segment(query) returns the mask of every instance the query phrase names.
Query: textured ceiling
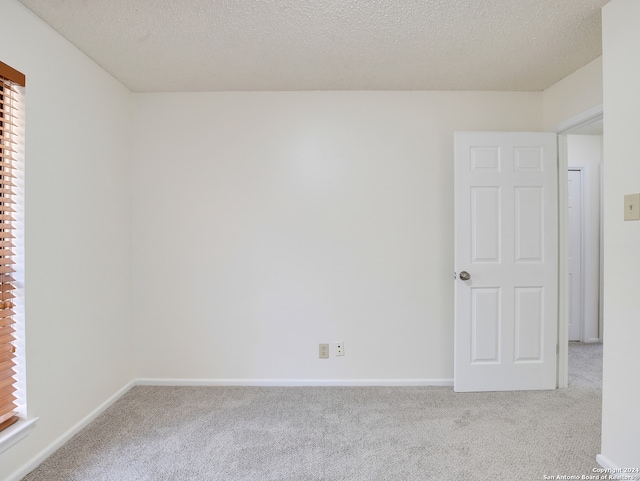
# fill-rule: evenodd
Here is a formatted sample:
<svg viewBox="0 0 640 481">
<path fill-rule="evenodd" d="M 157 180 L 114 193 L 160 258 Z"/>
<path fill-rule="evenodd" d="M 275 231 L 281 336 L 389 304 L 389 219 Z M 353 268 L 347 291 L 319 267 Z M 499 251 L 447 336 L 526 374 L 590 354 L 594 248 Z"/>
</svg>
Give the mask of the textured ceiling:
<svg viewBox="0 0 640 481">
<path fill-rule="evenodd" d="M 134 92 L 261 90 L 493 90 L 540 91 L 601 55 L 600 8 L 610 0 L 19 0 Z"/>
</svg>

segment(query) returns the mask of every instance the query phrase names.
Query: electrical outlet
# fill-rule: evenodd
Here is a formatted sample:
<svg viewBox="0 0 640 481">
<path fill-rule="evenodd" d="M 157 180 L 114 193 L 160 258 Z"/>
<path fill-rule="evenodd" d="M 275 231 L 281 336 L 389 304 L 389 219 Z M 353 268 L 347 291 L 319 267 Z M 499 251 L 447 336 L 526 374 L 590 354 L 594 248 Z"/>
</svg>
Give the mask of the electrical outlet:
<svg viewBox="0 0 640 481">
<path fill-rule="evenodd" d="M 322 359 L 328 359 L 329 357 L 329 344 L 319 344 L 319 358 Z"/>
<path fill-rule="evenodd" d="M 335 343 L 336 347 L 336 356 L 344 356 L 344 342 L 340 341 L 338 341 Z"/>
</svg>

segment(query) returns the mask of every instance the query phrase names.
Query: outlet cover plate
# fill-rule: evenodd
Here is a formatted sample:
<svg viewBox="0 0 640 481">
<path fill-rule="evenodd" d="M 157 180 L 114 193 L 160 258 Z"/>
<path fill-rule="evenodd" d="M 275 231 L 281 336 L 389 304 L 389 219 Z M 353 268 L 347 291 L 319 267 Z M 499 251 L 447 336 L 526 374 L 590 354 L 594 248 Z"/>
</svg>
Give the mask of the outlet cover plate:
<svg viewBox="0 0 640 481">
<path fill-rule="evenodd" d="M 336 349 L 336 356 L 344 356 L 344 342 L 340 341 L 338 341 L 335 343 Z"/>
<path fill-rule="evenodd" d="M 319 358 L 322 359 L 328 359 L 329 357 L 329 345 L 327 342 L 326 344 L 322 343 L 320 344 L 319 345 Z"/>
</svg>

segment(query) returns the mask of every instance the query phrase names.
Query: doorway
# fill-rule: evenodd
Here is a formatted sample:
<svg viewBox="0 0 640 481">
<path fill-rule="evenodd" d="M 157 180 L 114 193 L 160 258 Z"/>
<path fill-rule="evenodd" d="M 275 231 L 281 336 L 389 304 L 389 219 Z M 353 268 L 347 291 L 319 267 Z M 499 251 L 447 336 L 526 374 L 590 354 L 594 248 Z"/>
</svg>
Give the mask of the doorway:
<svg viewBox="0 0 640 481">
<path fill-rule="evenodd" d="M 602 248 L 600 240 L 602 236 L 601 205 L 602 168 L 604 160 L 602 156 L 603 134 L 602 106 L 597 106 L 554 129 L 558 134 L 560 179 L 559 191 L 560 217 L 560 298 L 558 345 L 558 387 L 568 387 L 568 344 L 570 339 L 576 339 L 583 342 L 601 342 L 603 338 L 602 303 Z M 582 261 L 577 265 L 581 270 L 582 282 L 578 282 L 571 293 L 569 270 L 569 241 L 569 180 L 570 170 L 580 171 L 581 201 L 581 230 L 583 235 L 580 247 L 582 252 L 575 255 Z M 569 332 L 570 302 L 581 310 L 582 324 L 578 335 Z M 582 295 L 582 301 L 578 298 Z"/>
<path fill-rule="evenodd" d="M 559 258 L 558 273 L 559 277 L 558 290 L 558 358 L 557 387 L 562 388 L 568 387 L 569 359 L 569 253 L 568 234 L 569 229 L 568 212 L 568 187 L 569 153 L 568 145 L 570 136 L 591 135 L 599 136 L 601 147 L 603 142 L 604 121 L 602 104 L 593 107 L 553 127 L 551 131 L 558 134 L 558 199 L 559 233 L 558 240 Z M 602 191 L 602 166 L 604 162 L 600 146 L 600 164 L 589 168 L 589 185 L 596 185 L 598 193 Z M 595 298 L 598 305 L 598 319 L 603 321 L 599 324 L 598 336 L 601 341 L 604 336 L 604 321 L 602 315 L 602 289 Z M 600 245 L 598 254 L 599 259 L 597 280 L 602 287 L 602 249 Z M 602 207 L 599 197 L 590 203 L 596 202 L 593 211 L 598 213 L 600 220 Z M 598 230 L 598 239 L 602 238 L 602 223 L 598 220 L 594 227 Z"/>
<path fill-rule="evenodd" d="M 601 342 L 600 294 L 601 276 L 600 261 L 601 197 L 602 135 L 597 133 L 579 134 L 566 134 L 568 166 L 568 212 L 567 216 L 568 240 L 568 280 L 569 308 L 568 341 Z"/>
</svg>

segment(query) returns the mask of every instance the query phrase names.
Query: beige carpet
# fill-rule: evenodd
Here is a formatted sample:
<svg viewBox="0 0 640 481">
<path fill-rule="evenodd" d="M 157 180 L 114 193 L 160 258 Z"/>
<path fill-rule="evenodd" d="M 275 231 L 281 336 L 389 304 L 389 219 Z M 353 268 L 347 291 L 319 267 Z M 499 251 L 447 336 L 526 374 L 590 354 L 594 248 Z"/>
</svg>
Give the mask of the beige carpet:
<svg viewBox="0 0 640 481">
<path fill-rule="evenodd" d="M 58 480 L 98 481 L 225 480 L 279 481 L 336 480 L 373 481 L 439 480 L 515 480 L 534 481 L 549 476 L 591 474 L 600 448 L 601 379 L 602 345 L 572 343 L 570 350 L 570 388 L 556 391 L 461 394 L 439 387 L 311 387 L 289 388 L 234 387 L 135 387 L 23 480 L 27 481 Z"/>
</svg>

